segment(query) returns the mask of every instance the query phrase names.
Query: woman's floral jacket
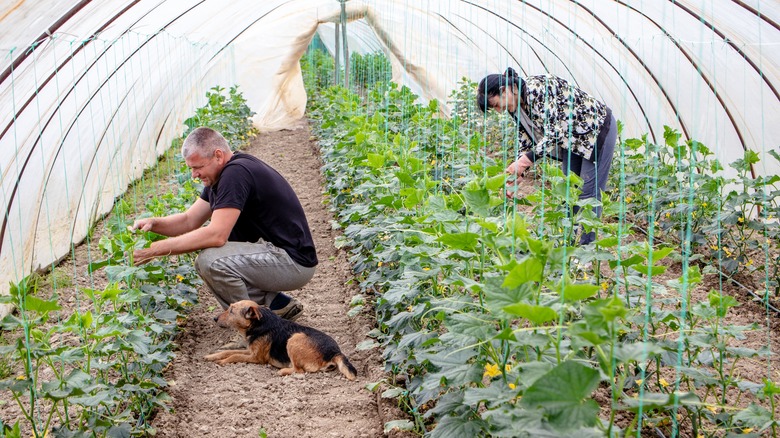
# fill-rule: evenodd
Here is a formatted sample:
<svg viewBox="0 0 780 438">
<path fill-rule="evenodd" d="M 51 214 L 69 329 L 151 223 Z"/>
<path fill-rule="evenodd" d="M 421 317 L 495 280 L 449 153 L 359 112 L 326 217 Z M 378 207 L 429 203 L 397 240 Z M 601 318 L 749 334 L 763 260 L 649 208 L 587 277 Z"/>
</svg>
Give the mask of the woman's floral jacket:
<svg viewBox="0 0 780 438">
<path fill-rule="evenodd" d="M 569 84 L 566 80 L 550 75 L 540 75 L 525 78 L 523 91 L 520 98 L 520 108 L 529 115 L 535 132 L 543 134 L 534 143 L 530 135 L 519 125 L 520 151 L 532 151 L 538 156 L 544 155 L 559 156 L 558 147 L 590 160 L 596 147 L 599 131 L 607 116 L 607 109 L 606 105 L 578 88 Z"/>
</svg>

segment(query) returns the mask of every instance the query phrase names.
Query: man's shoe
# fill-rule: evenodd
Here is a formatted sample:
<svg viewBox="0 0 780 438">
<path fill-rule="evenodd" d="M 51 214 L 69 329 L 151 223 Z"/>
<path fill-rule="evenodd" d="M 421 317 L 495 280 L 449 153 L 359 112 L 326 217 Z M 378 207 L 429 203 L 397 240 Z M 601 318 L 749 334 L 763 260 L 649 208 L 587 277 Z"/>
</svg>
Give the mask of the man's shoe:
<svg viewBox="0 0 780 438">
<path fill-rule="evenodd" d="M 290 297 L 289 303 L 284 307 L 280 309 L 272 310 L 272 312 L 284 319 L 291 321 L 297 320 L 301 315 L 303 311 L 303 305 L 297 299 Z"/>
<path fill-rule="evenodd" d="M 247 348 L 248 344 L 245 336 L 238 333 L 234 337 L 231 341 L 221 346 L 218 350 L 238 350 Z"/>
</svg>

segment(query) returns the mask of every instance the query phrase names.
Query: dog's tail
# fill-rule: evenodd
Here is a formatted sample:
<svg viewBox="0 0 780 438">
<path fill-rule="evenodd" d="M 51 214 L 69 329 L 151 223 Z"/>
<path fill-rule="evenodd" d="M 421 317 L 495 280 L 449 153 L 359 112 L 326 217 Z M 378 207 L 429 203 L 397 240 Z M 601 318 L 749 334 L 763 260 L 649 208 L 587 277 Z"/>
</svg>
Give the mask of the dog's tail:
<svg viewBox="0 0 780 438">
<path fill-rule="evenodd" d="M 344 354 L 337 354 L 333 359 L 333 361 L 337 366 L 340 372 L 350 380 L 355 380 L 357 375 L 357 371 Z"/>
</svg>

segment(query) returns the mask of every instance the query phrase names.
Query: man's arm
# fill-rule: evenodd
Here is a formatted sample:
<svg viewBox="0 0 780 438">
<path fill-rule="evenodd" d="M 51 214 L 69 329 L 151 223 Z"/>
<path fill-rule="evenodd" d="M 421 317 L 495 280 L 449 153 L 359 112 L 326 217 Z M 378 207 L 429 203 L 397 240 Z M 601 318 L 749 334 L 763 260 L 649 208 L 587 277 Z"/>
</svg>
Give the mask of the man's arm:
<svg viewBox="0 0 780 438">
<path fill-rule="evenodd" d="M 205 227 L 200 227 L 168 239 L 155 242 L 148 248 L 134 251 L 134 265 L 140 265 L 146 263 L 156 257 L 181 254 L 212 247 L 218 247 L 224 245 L 227 241 L 231 231 L 240 214 L 240 210 L 235 208 L 222 208 L 211 213 L 211 222 Z M 183 215 L 189 214 L 195 208 L 190 224 L 195 223 L 203 217 L 197 202 Z M 168 231 L 175 229 L 175 226 L 167 229 L 168 224 L 162 224 L 163 230 Z M 152 231 L 158 233 L 156 223 Z M 200 199 L 198 201 L 203 202 L 208 209 L 208 203 Z M 173 217 L 170 216 L 162 219 Z M 201 223 L 205 222 L 205 218 Z"/>
<path fill-rule="evenodd" d="M 185 212 L 162 217 L 153 217 L 136 220 L 130 228 L 131 231 L 135 230 L 150 231 L 169 237 L 181 235 L 185 233 L 196 229 L 200 227 L 208 220 L 212 213 L 209 204 L 199 197 Z"/>
</svg>

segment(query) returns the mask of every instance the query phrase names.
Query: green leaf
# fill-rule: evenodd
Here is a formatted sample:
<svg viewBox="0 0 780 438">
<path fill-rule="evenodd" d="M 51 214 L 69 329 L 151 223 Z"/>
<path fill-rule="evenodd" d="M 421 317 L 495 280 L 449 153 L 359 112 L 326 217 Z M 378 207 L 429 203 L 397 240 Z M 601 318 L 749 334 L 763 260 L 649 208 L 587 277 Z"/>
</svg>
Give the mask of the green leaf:
<svg viewBox="0 0 780 438">
<path fill-rule="evenodd" d="M 489 339 L 495 336 L 496 332 L 494 325 L 488 318 L 488 315 L 470 312 L 464 313 L 455 313 L 447 318 L 447 326 L 450 332 L 476 337 L 479 340 Z"/>
<path fill-rule="evenodd" d="M 495 382 L 489 386 L 482 388 L 466 388 L 463 397 L 463 403 L 475 408 L 482 402 L 485 402 L 486 407 L 490 408 L 498 406 L 503 403 L 507 403 L 514 399 L 517 395 L 517 390 L 512 390 L 504 382 Z"/>
<path fill-rule="evenodd" d="M 596 424 L 598 417 L 599 406 L 593 399 L 587 399 L 599 384 L 600 377 L 598 371 L 573 361 L 565 361 L 540 378 L 526 390 L 520 402 L 522 406 L 532 409 L 541 408 L 546 412 L 551 425 L 560 430 L 576 429 L 585 426 L 592 426 Z"/>
<path fill-rule="evenodd" d="M 617 237 L 612 236 L 614 237 L 609 237 L 599 240 L 595 242 L 597 246 L 604 248 L 608 248 L 612 247 L 617 246 L 619 242 Z"/>
<path fill-rule="evenodd" d="M 365 141 L 366 135 L 364 131 L 358 131 L 355 135 L 355 142 L 356 146 L 359 146 Z"/>
<path fill-rule="evenodd" d="M 504 187 L 505 181 L 508 175 L 504 174 L 499 174 L 487 179 L 486 187 L 490 191 L 494 191 Z"/>
<path fill-rule="evenodd" d="M 528 282 L 540 282 L 543 275 L 544 265 L 543 261 L 535 257 L 527 257 L 527 258 L 515 266 L 506 277 L 501 287 L 516 288 Z"/>
<path fill-rule="evenodd" d="M 626 363 L 632 361 L 643 363 L 653 357 L 662 353 L 663 349 L 660 347 L 654 344 L 643 342 L 638 342 L 636 343 L 626 343 L 616 346 L 614 352 L 614 356 L 619 363 Z"/>
<path fill-rule="evenodd" d="M 772 414 L 769 410 L 761 406 L 752 403 L 749 407 L 733 416 L 735 420 L 740 421 L 746 426 L 752 427 L 760 430 L 761 431 L 770 427 L 773 421 Z"/>
<path fill-rule="evenodd" d="M 665 247 L 654 250 L 652 254 L 653 260 L 653 261 L 657 261 L 661 260 L 666 257 L 675 250 L 671 247 Z"/>
<path fill-rule="evenodd" d="M 367 383 L 365 386 L 366 389 L 372 392 L 376 391 L 383 382 L 384 384 L 384 380 L 379 380 L 381 381 Z"/>
<path fill-rule="evenodd" d="M 754 151 L 750 150 L 746 150 L 744 153 L 744 159 L 747 164 L 751 165 L 759 162 L 760 160 L 759 155 Z"/>
<path fill-rule="evenodd" d="M 375 169 L 382 168 L 385 163 L 385 157 L 383 154 L 379 154 L 369 153 L 367 157 L 368 166 Z"/>
<path fill-rule="evenodd" d="M 558 318 L 558 314 L 551 307 L 534 305 L 523 303 L 516 303 L 503 308 L 504 311 L 511 314 L 520 316 L 529 320 L 537 325 L 540 325 L 550 321 L 556 320 Z"/>
<path fill-rule="evenodd" d="M 473 251 L 479 242 L 479 235 L 475 233 L 463 232 L 465 233 L 450 233 L 439 236 L 436 240 L 452 248 Z"/>
<path fill-rule="evenodd" d="M 415 186 L 416 182 L 416 180 L 410 173 L 402 171 L 399 171 L 395 174 L 399 181 L 406 185 L 411 187 Z"/>
<path fill-rule="evenodd" d="M 483 288 L 485 297 L 485 305 L 491 312 L 496 313 L 502 311 L 504 307 L 513 304 L 527 301 L 533 294 L 532 283 L 527 283 L 515 288 L 509 288 L 502 286 L 502 277 L 488 277 Z"/>
<path fill-rule="evenodd" d="M 474 212 L 480 216 L 485 217 L 489 215 L 490 197 L 489 193 L 487 189 L 472 189 L 470 190 L 463 190 L 463 195 L 467 206 Z"/>
<path fill-rule="evenodd" d="M 395 387 L 387 389 L 383 393 L 382 391 L 381 397 L 384 398 L 396 398 L 404 394 L 407 391 L 403 388 Z"/>
<path fill-rule="evenodd" d="M 599 289 L 599 286 L 590 284 L 567 284 L 563 289 L 563 291 L 560 290 L 560 285 L 559 283 L 558 291 L 562 296 L 564 300 L 569 302 L 582 300 L 590 297 L 596 295 Z"/>
<path fill-rule="evenodd" d="M 650 270 L 649 275 L 648 272 L 648 266 L 644 264 L 638 264 L 632 267 L 643 275 L 647 275 L 655 276 L 663 274 L 666 271 L 667 267 L 662 265 L 660 266 L 653 266 Z"/>
<path fill-rule="evenodd" d="M 471 438 L 483 436 L 483 421 L 474 419 L 467 415 L 461 416 L 446 416 L 441 419 L 430 434 L 430 438 Z"/>
<path fill-rule="evenodd" d="M 113 391 L 100 391 L 95 394 L 88 396 L 73 397 L 69 398 L 69 401 L 74 404 L 91 407 L 95 407 L 102 404 L 110 404 L 115 397 L 112 397 Z"/>
<path fill-rule="evenodd" d="M 414 424 L 409 420 L 392 420 L 384 424 L 384 433 L 387 434 L 393 430 L 408 431 L 414 430 Z"/>
<path fill-rule="evenodd" d="M 625 409 L 637 412 L 640 407 L 645 411 L 678 405 L 695 405 L 699 403 L 699 397 L 692 393 L 657 393 L 645 392 L 642 399 L 636 398 L 624 398 L 623 401 Z"/>
<path fill-rule="evenodd" d="M 61 308 L 58 304 L 56 299 L 48 301 L 34 296 L 28 295 L 25 299 L 24 306 L 26 310 L 30 311 L 34 311 L 40 313 L 48 313 L 52 311 L 58 310 Z"/>
<path fill-rule="evenodd" d="M 366 340 L 362 341 L 356 345 L 356 350 L 359 351 L 369 350 L 377 347 L 381 344 L 379 344 L 375 341 L 371 339 Z"/>
<path fill-rule="evenodd" d="M 634 255 L 627 259 L 615 261 L 616 260 L 610 260 L 609 263 L 611 269 L 615 269 L 618 265 L 618 261 L 622 267 L 629 267 L 635 264 L 640 263 L 645 261 L 645 257 L 638 255 Z"/>
<path fill-rule="evenodd" d="M 598 301 L 594 304 L 606 322 L 611 322 L 618 318 L 624 318 L 627 313 L 627 310 L 623 301 L 617 297 Z"/>
</svg>

